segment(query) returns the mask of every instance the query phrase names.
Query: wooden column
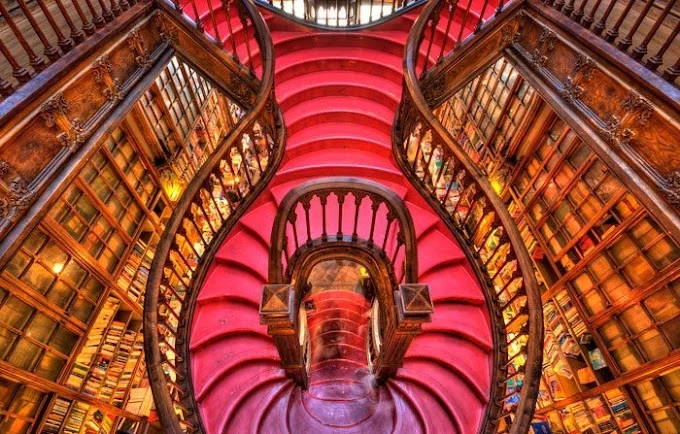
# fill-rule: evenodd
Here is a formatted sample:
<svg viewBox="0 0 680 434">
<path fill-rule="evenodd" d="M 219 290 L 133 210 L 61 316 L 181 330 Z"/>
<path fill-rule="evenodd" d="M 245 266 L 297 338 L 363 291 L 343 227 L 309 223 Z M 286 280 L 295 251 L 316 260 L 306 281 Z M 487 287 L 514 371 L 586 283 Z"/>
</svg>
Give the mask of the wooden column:
<svg viewBox="0 0 680 434">
<path fill-rule="evenodd" d="M 260 323 L 268 326 L 268 333 L 273 339 L 280 355 L 283 368 L 288 376 L 293 379 L 297 384 L 306 389 L 308 381 L 306 358 L 307 352 L 301 343 L 298 327 L 299 322 L 296 296 L 293 286 L 289 284 L 265 284 L 263 288 L 262 297 L 259 311 L 260 315 Z"/>
<path fill-rule="evenodd" d="M 396 374 L 398 368 L 402 366 L 404 357 L 413 339 L 422 332 L 422 324 L 431 321 L 431 316 L 434 310 L 428 284 L 402 284 L 394 293 L 394 302 L 395 312 L 394 321 L 386 325 L 382 335 L 382 349 L 375 363 L 374 372 L 377 380 L 381 382 Z"/>
</svg>

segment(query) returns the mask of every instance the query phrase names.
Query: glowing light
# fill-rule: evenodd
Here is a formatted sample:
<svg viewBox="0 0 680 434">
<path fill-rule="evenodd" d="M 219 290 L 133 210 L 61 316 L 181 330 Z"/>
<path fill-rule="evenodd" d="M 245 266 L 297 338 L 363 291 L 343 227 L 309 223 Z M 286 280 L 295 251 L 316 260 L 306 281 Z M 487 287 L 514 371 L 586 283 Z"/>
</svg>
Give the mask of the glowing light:
<svg viewBox="0 0 680 434">
<path fill-rule="evenodd" d="M 181 196 L 184 186 L 184 182 L 176 175 L 172 169 L 167 168 L 161 172 L 161 184 L 168 198 L 171 202 L 176 203 Z"/>
<path fill-rule="evenodd" d="M 53 264 L 52 269 L 53 272 L 57 274 L 61 273 L 63 270 L 65 266 L 65 264 L 60 262 L 58 263 Z"/>
</svg>

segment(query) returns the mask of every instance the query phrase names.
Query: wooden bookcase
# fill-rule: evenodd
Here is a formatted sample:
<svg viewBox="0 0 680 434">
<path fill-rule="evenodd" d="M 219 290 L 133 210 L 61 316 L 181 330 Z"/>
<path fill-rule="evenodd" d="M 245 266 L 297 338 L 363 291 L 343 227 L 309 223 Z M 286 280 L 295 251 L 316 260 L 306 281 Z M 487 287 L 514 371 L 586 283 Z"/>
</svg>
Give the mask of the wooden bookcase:
<svg viewBox="0 0 680 434">
<path fill-rule="evenodd" d="M 131 111 L 110 134 L 95 145 L 87 160 L 80 162 L 76 175 L 44 206 L 44 216 L 0 269 L 0 366 L 3 372 L 0 376 L 0 432 L 13 434 L 34 433 L 112 433 L 120 430 L 134 434 L 149 414 L 151 399 L 143 353 L 142 315 L 146 282 L 157 245 L 173 208 L 162 181 L 162 170 L 170 169 L 185 182 L 189 181 L 242 115 L 240 107 L 219 92 L 204 78 L 180 60 L 173 58 Z"/>
<path fill-rule="evenodd" d="M 436 113 L 444 126 L 486 174 L 495 190 L 505 199 L 533 260 L 542 291 L 545 328 L 544 367 L 537 409 L 536 424 L 548 423 L 553 433 L 631 434 L 641 432 L 662 434 L 680 432 L 680 370 L 677 366 L 680 343 L 680 248 L 652 216 L 641 205 L 622 179 L 618 178 L 538 94 L 507 59 L 501 58 L 439 107 Z"/>
</svg>

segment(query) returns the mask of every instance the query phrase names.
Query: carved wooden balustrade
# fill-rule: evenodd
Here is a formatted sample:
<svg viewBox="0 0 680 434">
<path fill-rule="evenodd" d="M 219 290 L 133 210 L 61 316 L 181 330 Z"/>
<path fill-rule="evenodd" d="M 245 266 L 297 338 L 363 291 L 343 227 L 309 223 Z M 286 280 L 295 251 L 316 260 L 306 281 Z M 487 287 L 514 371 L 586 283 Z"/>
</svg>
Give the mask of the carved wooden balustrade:
<svg viewBox="0 0 680 434">
<path fill-rule="evenodd" d="M 293 0 L 255 0 L 258 4 L 276 12 L 282 13 L 291 19 L 307 25 L 328 29 L 334 29 L 361 28 L 383 22 L 399 14 L 425 3 L 426 0 L 303 0 L 299 1 Z"/>
<path fill-rule="evenodd" d="M 230 7 L 242 8 L 239 17 L 252 46 L 257 47 L 261 60 L 261 80 L 257 89 L 251 90 L 246 80 L 256 72 L 247 65 L 240 64 L 247 76 L 241 78 L 241 98 L 252 103 L 245 115 L 206 162 L 186 188 L 167 224 L 150 270 L 146 294 L 144 325 L 145 352 L 156 407 L 166 433 L 195 432 L 202 431 L 200 418 L 195 407 L 190 379 L 190 369 L 186 357 L 189 326 L 197 293 L 213 256 L 230 230 L 247 208 L 264 189 L 282 160 L 285 136 L 281 114 L 274 99 L 272 41 L 263 19 L 252 2 L 246 0 L 238 7 L 234 1 Z"/>
<path fill-rule="evenodd" d="M 272 232 L 269 262 L 269 284 L 264 287 L 260 310 L 261 322 L 268 325 L 268 333 L 272 335 L 281 355 L 282 365 L 290 377 L 303 387 L 307 385 L 309 343 L 305 341 L 304 319 L 299 312 L 306 286 L 306 278 L 313 265 L 328 259 L 350 259 L 359 262 L 369 270 L 375 289 L 371 327 L 367 352 L 368 362 L 378 381 L 383 381 L 396 373 L 412 339 L 420 333 L 422 323 L 430 321 L 433 305 L 427 285 L 417 283 L 417 250 L 414 226 L 404 202 L 395 194 L 379 184 L 370 181 L 350 178 L 326 178 L 307 182 L 290 191 L 279 208 Z"/>
<path fill-rule="evenodd" d="M 650 0 L 638 2 L 634 1 L 602 0 L 542 0 L 544 4 L 568 17 L 583 28 L 602 38 L 612 46 L 639 62 L 647 68 L 658 73 L 669 82 L 674 83 L 680 73 L 680 54 L 677 48 L 672 52 L 672 47 L 677 47 L 680 42 L 678 35 L 680 31 L 680 7 L 675 0 L 656 1 Z"/>
<path fill-rule="evenodd" d="M 457 0 L 432 1 L 424 8 L 407 41 L 404 64 L 405 85 L 393 132 L 393 150 L 398 163 L 409 179 L 438 211 L 466 252 L 482 284 L 492 316 L 491 320 L 494 329 L 495 365 L 494 384 L 485 422 L 480 432 L 527 433 L 534 409 L 541 373 L 543 331 L 540 295 L 531 260 L 516 226 L 504 204 L 475 164 L 432 114 L 431 101 L 444 92 L 442 82 L 431 76 L 428 83 L 436 83 L 426 89 L 429 100 L 422 93 L 420 77 L 428 78 L 432 71 L 446 63 L 447 59 L 461 46 L 466 29 L 473 29 L 467 45 L 488 28 L 502 22 L 520 3 L 500 4 L 495 11 L 471 15 L 469 22 L 451 19 Z M 456 43 L 446 44 L 436 30 L 443 18 L 448 35 L 454 35 Z"/>
<path fill-rule="evenodd" d="M 151 0 L 17 0 L 0 2 L 0 33 L 4 34 L 0 42 L 0 100 L 10 95 L 23 85 L 77 47 L 84 45 L 98 30 L 102 29 L 122 15 L 131 15 L 130 10 L 134 5 Z"/>
</svg>

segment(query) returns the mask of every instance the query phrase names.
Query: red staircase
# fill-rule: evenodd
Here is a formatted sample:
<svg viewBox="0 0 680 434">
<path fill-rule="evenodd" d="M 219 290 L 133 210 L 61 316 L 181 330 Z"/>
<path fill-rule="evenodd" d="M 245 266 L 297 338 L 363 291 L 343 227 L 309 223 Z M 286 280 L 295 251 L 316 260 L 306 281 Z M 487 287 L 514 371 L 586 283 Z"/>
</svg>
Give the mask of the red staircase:
<svg viewBox="0 0 680 434">
<path fill-rule="evenodd" d="M 493 351 L 489 317 L 484 296 L 461 248 L 435 213 L 404 178 L 392 158 L 391 128 L 401 91 L 403 46 L 418 11 L 397 17 L 377 28 L 356 32 L 324 32 L 298 26 L 277 15 L 264 11 L 275 44 L 277 97 L 284 114 L 288 134 L 286 157 L 270 186 L 243 217 L 218 251 L 199 295 L 193 319 L 190 344 L 193 387 L 206 433 L 318 433 L 415 432 L 472 434 L 478 431 L 484 417 L 491 387 Z M 413 341 L 401 370 L 384 385 L 375 386 L 368 372 L 365 351 L 367 302 L 359 294 L 323 292 L 313 296 L 317 309 L 309 318 L 312 359 L 309 391 L 303 391 L 284 375 L 274 343 L 259 322 L 258 308 L 263 284 L 267 283 L 269 240 L 278 204 L 291 188 L 307 180 L 331 176 L 355 176 L 377 181 L 401 195 L 414 219 L 418 240 L 420 282 L 428 283 L 435 306 L 432 322 L 423 326 L 423 333 Z M 437 43 L 454 43 L 442 33 Z"/>
</svg>

